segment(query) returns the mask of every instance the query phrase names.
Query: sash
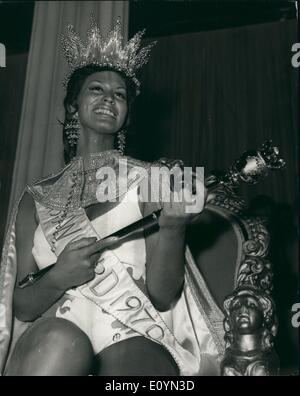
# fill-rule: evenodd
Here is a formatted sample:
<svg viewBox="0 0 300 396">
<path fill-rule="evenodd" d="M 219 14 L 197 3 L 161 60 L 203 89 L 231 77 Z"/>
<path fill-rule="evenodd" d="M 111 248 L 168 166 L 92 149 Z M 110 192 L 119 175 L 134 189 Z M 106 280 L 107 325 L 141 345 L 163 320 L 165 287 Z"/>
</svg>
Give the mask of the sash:
<svg viewBox="0 0 300 396">
<path fill-rule="evenodd" d="M 179 368 L 181 375 L 198 375 L 200 368 L 200 358 L 195 356 L 189 350 L 184 349 L 145 294 L 139 288 L 115 254 L 107 248 L 101 256 L 95 270 L 96 275 L 94 279 L 86 284 L 76 288 L 78 292 L 112 316 L 124 325 L 145 337 L 164 346 L 173 357 Z M 55 247 L 52 243 L 52 240 L 61 211 L 48 208 L 35 201 L 41 227 L 47 240 L 57 256 L 61 253 L 64 248 L 70 241 L 84 237 L 91 237 L 98 236 L 86 214 L 85 210 L 81 208 L 68 212 L 57 233 Z"/>
</svg>

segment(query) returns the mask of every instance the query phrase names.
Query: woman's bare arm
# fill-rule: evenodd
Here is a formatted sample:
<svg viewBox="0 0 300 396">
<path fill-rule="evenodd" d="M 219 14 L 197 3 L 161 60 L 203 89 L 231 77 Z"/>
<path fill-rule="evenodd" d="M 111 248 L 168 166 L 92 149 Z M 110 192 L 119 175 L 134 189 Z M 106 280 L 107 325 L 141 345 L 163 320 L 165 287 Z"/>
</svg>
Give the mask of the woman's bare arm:
<svg viewBox="0 0 300 396">
<path fill-rule="evenodd" d="M 161 226 L 157 232 L 145 232 L 146 258 L 146 284 L 149 297 L 151 301 L 157 310 L 162 311 L 168 310 L 181 294 L 184 283 L 185 261 L 185 225 L 180 226 L 176 220 L 171 226 Z M 159 208 L 158 204 L 147 201 L 147 196 L 144 189 L 140 188 L 140 196 L 143 201 L 140 205 L 140 210 L 145 217 Z M 150 191 L 151 187 L 149 184 L 145 191 Z"/>
<path fill-rule="evenodd" d="M 156 309 L 160 311 L 164 311 L 168 310 L 181 294 L 184 283 L 185 261 L 185 228 L 180 227 L 172 229 L 166 229 L 162 228 L 157 232 L 147 237 L 146 238 L 147 265 L 146 270 L 147 289 L 151 300 Z"/>
<path fill-rule="evenodd" d="M 64 291 L 58 288 L 52 270 L 47 273 L 37 282 L 31 286 L 22 289 L 18 287 L 18 282 L 26 276 L 30 272 L 34 272 L 39 270 L 32 254 L 34 234 L 38 224 L 35 218 L 35 207 L 33 199 L 29 193 L 25 193 L 20 203 L 16 223 L 16 235 L 17 271 L 17 280 L 14 295 L 14 311 L 17 318 L 22 321 L 33 321 L 42 314 L 56 301 L 61 297 Z"/>
<path fill-rule="evenodd" d="M 165 311 L 171 308 L 172 304 L 177 301 L 183 291 L 185 268 L 186 228 L 198 215 L 203 209 L 206 198 L 206 191 L 200 180 L 195 181 L 198 193 L 197 198 L 203 197 L 195 202 L 191 189 L 184 186 L 182 187 L 184 194 L 180 194 L 180 191 L 173 191 L 170 185 L 166 185 L 170 190 L 170 199 L 162 202 L 162 209 L 159 219 L 159 231 L 155 234 L 146 238 L 146 253 L 147 257 L 146 274 L 146 283 L 149 296 L 154 306 L 160 311 Z M 187 206 L 191 202 L 195 203 L 195 212 L 191 213 L 187 211 Z M 153 206 L 153 204 L 149 203 L 144 205 L 146 207 Z M 140 193 L 143 194 L 143 188 Z"/>
</svg>

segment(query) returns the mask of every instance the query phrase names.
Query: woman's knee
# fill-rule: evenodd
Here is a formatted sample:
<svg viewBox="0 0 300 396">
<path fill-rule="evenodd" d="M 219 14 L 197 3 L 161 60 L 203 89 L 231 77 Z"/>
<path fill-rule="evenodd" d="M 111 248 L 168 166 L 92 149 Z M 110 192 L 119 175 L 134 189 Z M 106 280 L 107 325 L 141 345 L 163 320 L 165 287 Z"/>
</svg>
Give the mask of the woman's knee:
<svg viewBox="0 0 300 396">
<path fill-rule="evenodd" d="M 120 376 L 176 376 L 180 375 L 178 367 L 172 356 L 170 354 L 164 347 L 144 337 L 133 337 L 111 345 L 97 355 L 98 371 L 98 375 L 103 376 L 109 376 L 113 375 Z"/>
<path fill-rule="evenodd" d="M 20 375 L 26 373 L 25 375 L 38 375 L 37 373 L 41 373 L 40 375 L 81 375 L 85 375 L 91 366 L 93 359 L 93 350 L 89 339 L 84 332 L 71 322 L 64 319 L 56 318 L 42 319 L 29 328 L 21 337 L 16 345 L 11 357 L 6 375 Z"/>
<path fill-rule="evenodd" d="M 59 318 L 49 318 L 41 321 L 31 328 L 28 336 L 32 336 L 32 343 L 36 345 L 42 346 L 53 349 L 53 346 L 59 346 L 60 350 L 71 353 L 80 351 L 90 353 L 92 353 L 92 346 L 88 337 L 78 326 L 67 320 Z"/>
</svg>

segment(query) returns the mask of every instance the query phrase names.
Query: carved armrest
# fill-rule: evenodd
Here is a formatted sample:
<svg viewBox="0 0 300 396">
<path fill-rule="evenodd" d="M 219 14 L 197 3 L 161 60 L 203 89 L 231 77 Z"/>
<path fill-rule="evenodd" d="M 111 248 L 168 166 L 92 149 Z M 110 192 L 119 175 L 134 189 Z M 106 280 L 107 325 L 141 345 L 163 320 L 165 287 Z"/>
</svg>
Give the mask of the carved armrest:
<svg viewBox="0 0 300 396">
<path fill-rule="evenodd" d="M 228 218 L 235 222 L 241 233 L 240 253 L 236 262 L 234 278 L 234 290 L 225 299 L 223 305 L 225 316 L 224 322 L 225 338 L 225 354 L 221 366 L 221 375 L 228 376 L 257 376 L 278 375 L 279 369 L 279 361 L 273 347 L 273 342 L 277 332 L 277 324 L 274 301 L 271 296 L 273 286 L 272 281 L 273 277 L 271 263 L 268 259 L 269 234 L 265 226 L 265 219 L 248 215 L 244 201 L 232 190 L 220 185 L 215 192 L 215 198 L 210 202 L 211 206 L 217 208 L 227 214 Z"/>
<path fill-rule="evenodd" d="M 271 263 L 268 259 L 269 235 L 263 218 L 251 216 L 243 199 L 237 194 L 235 189 L 221 183 L 210 189 L 211 197 L 198 223 L 190 227 L 188 234 L 188 243 L 196 264 L 204 279 L 212 297 L 224 315 L 224 328 L 225 332 L 224 343 L 225 354 L 221 366 L 221 373 L 226 376 L 240 375 L 244 376 L 263 375 L 277 375 L 279 365 L 277 356 L 273 349 L 273 341 L 277 331 L 277 324 L 274 303 L 271 296 L 273 275 Z"/>
</svg>

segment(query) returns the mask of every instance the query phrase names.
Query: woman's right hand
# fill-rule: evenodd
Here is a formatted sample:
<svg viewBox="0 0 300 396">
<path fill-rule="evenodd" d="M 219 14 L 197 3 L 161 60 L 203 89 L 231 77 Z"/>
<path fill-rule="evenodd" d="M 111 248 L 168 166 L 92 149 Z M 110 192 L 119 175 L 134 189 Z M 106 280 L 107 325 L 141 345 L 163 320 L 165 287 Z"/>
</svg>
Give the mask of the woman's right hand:
<svg viewBox="0 0 300 396">
<path fill-rule="evenodd" d="M 103 250 L 117 241 L 118 237 L 112 237 L 97 241 L 97 237 L 92 237 L 90 238 L 85 238 L 72 242 L 72 241 L 68 243 L 58 257 L 57 261 L 51 272 L 51 273 L 55 286 L 64 291 L 76 286 L 79 286 L 86 283 L 95 277 L 95 272 L 94 270 L 97 262 L 100 257 Z"/>
</svg>

